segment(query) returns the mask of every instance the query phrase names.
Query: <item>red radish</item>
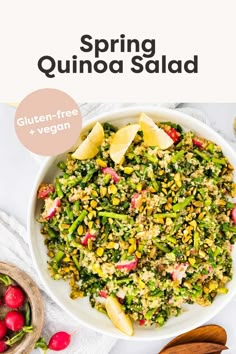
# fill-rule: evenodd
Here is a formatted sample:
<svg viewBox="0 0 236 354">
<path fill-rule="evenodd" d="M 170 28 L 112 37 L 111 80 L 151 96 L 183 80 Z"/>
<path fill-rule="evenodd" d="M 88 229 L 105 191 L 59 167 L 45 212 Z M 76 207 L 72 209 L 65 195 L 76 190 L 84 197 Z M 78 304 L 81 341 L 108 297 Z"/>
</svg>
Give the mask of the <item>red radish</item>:
<svg viewBox="0 0 236 354">
<path fill-rule="evenodd" d="M 105 174 L 109 174 L 115 183 L 119 182 L 120 178 L 119 176 L 114 169 L 109 167 L 104 167 L 106 168 L 102 168 L 102 172 Z"/>
<path fill-rule="evenodd" d="M 22 290 L 18 286 L 14 286 L 12 285 L 8 287 L 5 293 L 4 298 L 5 304 L 9 307 L 15 309 L 20 307 L 24 303 L 25 297 Z"/>
<path fill-rule="evenodd" d="M 48 197 L 51 192 L 52 194 L 55 190 L 55 189 L 54 185 L 50 184 L 41 184 L 39 187 L 37 196 L 39 200 L 40 199 L 44 199 Z"/>
<path fill-rule="evenodd" d="M 145 319 L 141 319 L 140 321 L 139 319 L 139 325 L 141 326 L 145 325 L 146 320 Z"/>
<path fill-rule="evenodd" d="M 0 341 L 0 353 L 2 353 L 6 351 L 7 350 L 7 346 L 4 340 L 2 338 Z"/>
<path fill-rule="evenodd" d="M 60 205 L 61 207 L 61 202 L 60 198 L 57 197 L 57 198 L 53 200 L 52 198 L 47 198 L 45 201 L 45 209 L 43 213 L 43 217 L 47 220 L 48 220 L 54 216 L 59 209 Z"/>
<path fill-rule="evenodd" d="M 88 244 L 88 240 L 90 239 L 94 240 L 96 239 L 96 235 L 91 234 L 88 232 L 81 240 L 81 244 L 85 246 L 89 245 Z"/>
<path fill-rule="evenodd" d="M 1 298 L 0 299 L 0 306 L 4 305 L 3 304 L 3 302 Z"/>
<path fill-rule="evenodd" d="M 137 258 L 133 258 L 135 259 L 128 261 L 130 260 L 125 260 L 120 262 L 116 264 L 116 268 L 119 270 L 123 270 L 130 271 L 136 268 L 138 261 L 138 259 Z"/>
<path fill-rule="evenodd" d="M 234 224 L 236 224 L 236 204 L 234 204 L 234 207 L 231 212 L 231 218 Z"/>
<path fill-rule="evenodd" d="M 172 280 L 179 280 L 177 281 L 182 282 L 182 280 L 186 275 L 186 271 L 189 265 L 188 263 L 179 263 L 181 264 L 177 264 L 174 268 L 173 272 L 172 273 Z"/>
<path fill-rule="evenodd" d="M 25 323 L 25 319 L 22 313 L 17 311 L 11 311 L 7 313 L 4 320 L 7 328 L 13 331 L 17 331 L 21 330 Z"/>
<path fill-rule="evenodd" d="M 69 345 L 71 340 L 71 335 L 65 332 L 61 331 L 54 334 L 51 338 L 48 345 L 48 348 L 55 351 L 58 351 L 66 349 Z"/>
<path fill-rule="evenodd" d="M 99 292 L 99 296 L 104 297 L 102 298 L 107 298 L 108 293 L 107 290 L 100 290 Z"/>
<path fill-rule="evenodd" d="M 203 146 L 203 142 L 197 139 L 198 138 L 194 138 L 192 139 L 193 145 L 194 145 L 200 148 L 204 147 Z"/>
<path fill-rule="evenodd" d="M 5 336 L 7 332 L 7 328 L 4 321 L 2 320 L 0 320 L 0 339 L 1 339 Z"/>
<path fill-rule="evenodd" d="M 179 142 L 181 134 L 174 128 L 171 127 L 169 128 L 170 127 L 164 129 L 165 131 L 174 142 L 175 144 Z"/>
</svg>

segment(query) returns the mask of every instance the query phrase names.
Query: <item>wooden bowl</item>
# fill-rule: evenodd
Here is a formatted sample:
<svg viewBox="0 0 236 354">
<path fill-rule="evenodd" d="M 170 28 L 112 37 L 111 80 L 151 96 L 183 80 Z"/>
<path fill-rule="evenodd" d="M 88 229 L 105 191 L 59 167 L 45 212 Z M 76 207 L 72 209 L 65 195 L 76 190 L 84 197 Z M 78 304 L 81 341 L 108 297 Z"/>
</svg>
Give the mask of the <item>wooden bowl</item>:
<svg viewBox="0 0 236 354">
<path fill-rule="evenodd" d="M 18 342 L 7 350 L 5 353 L 8 354 L 14 354 L 19 353 L 30 354 L 34 348 L 37 341 L 40 337 L 43 325 L 44 317 L 44 307 L 40 291 L 35 283 L 26 273 L 15 266 L 10 264 L 0 262 L 0 274 L 8 275 L 12 280 L 20 286 L 26 295 L 27 300 L 30 304 L 31 310 L 31 324 L 33 327 L 33 331 L 30 333 L 26 333 L 22 340 Z M 3 287 L 1 284 L 0 289 L 1 296 L 3 292 Z"/>
</svg>

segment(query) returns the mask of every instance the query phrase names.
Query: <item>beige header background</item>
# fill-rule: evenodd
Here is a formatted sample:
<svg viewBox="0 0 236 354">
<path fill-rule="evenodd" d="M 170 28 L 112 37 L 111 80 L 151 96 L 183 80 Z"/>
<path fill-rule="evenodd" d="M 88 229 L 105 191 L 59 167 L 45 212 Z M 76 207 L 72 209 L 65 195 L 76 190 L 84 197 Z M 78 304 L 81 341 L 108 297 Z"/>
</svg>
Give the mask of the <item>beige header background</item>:
<svg viewBox="0 0 236 354">
<path fill-rule="evenodd" d="M 236 91 L 235 87 L 236 73 L 236 55 L 235 42 L 236 28 L 235 24 L 236 2 L 232 0 L 221 1 L 217 0 L 177 0 L 151 0 L 141 1 L 125 0 L 113 1 L 109 0 L 89 1 L 72 0 L 68 1 L 56 0 L 47 1 L 17 0 L 0 1 L 0 31 L 1 35 L 0 48 L 0 101 L 11 102 L 22 100 L 26 95 L 37 89 L 49 87 L 64 90 L 79 102 L 133 102 L 188 101 L 219 102 L 236 101 Z M 45 77 L 37 68 L 38 59 L 44 55 L 50 55 L 55 58 L 68 59 L 74 54 L 79 56 L 80 37 L 84 34 L 89 34 L 95 38 L 118 38 L 123 32 L 127 38 L 155 38 L 157 46 L 157 59 L 162 53 L 171 58 L 189 59 L 198 53 L 199 59 L 199 74 L 134 74 L 127 70 L 124 74 L 59 74 L 56 78 L 50 79 Z M 104 56 L 107 60 L 113 58 L 113 54 Z M 87 54 L 88 60 L 92 54 Z M 131 65 L 125 64 L 126 69 Z"/>
</svg>

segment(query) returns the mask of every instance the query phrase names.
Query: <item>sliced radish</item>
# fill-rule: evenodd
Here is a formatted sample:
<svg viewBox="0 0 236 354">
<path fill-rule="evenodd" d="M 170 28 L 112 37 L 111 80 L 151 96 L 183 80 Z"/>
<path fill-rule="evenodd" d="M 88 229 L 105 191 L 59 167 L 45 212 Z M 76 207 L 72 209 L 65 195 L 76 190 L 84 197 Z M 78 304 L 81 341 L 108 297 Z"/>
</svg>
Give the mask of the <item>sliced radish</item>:
<svg viewBox="0 0 236 354">
<path fill-rule="evenodd" d="M 213 270 L 213 268 L 210 264 L 208 267 L 208 274 L 202 274 L 201 276 L 201 280 L 202 282 L 205 281 L 212 272 Z"/>
<path fill-rule="evenodd" d="M 174 128 L 170 127 L 171 128 L 166 128 L 164 129 L 165 131 L 174 142 L 175 144 L 179 142 L 181 134 Z"/>
<path fill-rule="evenodd" d="M 116 268 L 119 270 L 131 271 L 132 270 L 136 268 L 137 266 L 138 260 L 137 258 L 133 258 L 135 259 L 128 261 L 130 260 L 125 260 L 120 262 L 116 264 Z"/>
<path fill-rule="evenodd" d="M 57 198 L 53 200 L 52 198 L 47 198 L 45 201 L 45 209 L 42 215 L 47 220 L 51 219 L 58 211 L 60 206 L 61 206 L 61 199 L 57 197 Z"/>
<path fill-rule="evenodd" d="M 235 203 L 234 207 L 231 212 L 231 218 L 234 224 L 236 224 L 236 205 Z"/>
<path fill-rule="evenodd" d="M 119 299 L 123 300 L 125 297 L 127 292 L 128 291 L 120 288 L 117 292 L 116 295 Z"/>
<path fill-rule="evenodd" d="M 146 321 L 145 319 L 141 319 L 140 321 L 139 319 L 139 325 L 141 326 L 145 325 Z"/>
<path fill-rule="evenodd" d="M 104 297 L 102 298 L 107 298 L 108 294 L 107 290 L 100 290 L 99 292 L 99 296 Z"/>
<path fill-rule="evenodd" d="M 230 253 L 232 253 L 233 249 L 233 245 L 231 244 L 229 240 L 227 242 L 227 247 Z"/>
<path fill-rule="evenodd" d="M 55 190 L 55 189 L 54 185 L 50 184 L 41 184 L 38 190 L 38 194 L 37 195 L 38 199 L 46 199 L 49 195 L 49 194 L 54 192 Z"/>
<path fill-rule="evenodd" d="M 177 264 L 174 269 L 172 273 L 172 280 L 177 280 L 181 283 L 183 278 L 186 277 L 186 271 L 189 265 L 188 263 L 179 263 L 181 264 Z"/>
<path fill-rule="evenodd" d="M 142 194 L 140 193 L 136 193 L 132 196 L 131 201 L 131 209 L 135 209 L 140 207 L 142 203 Z"/>
<path fill-rule="evenodd" d="M 106 168 L 102 168 L 102 172 L 105 174 L 109 174 L 115 183 L 118 183 L 120 179 L 119 175 L 118 175 L 114 169 L 109 167 L 104 167 Z"/>
<path fill-rule="evenodd" d="M 198 138 L 194 138 L 192 139 L 193 145 L 194 145 L 200 148 L 204 147 L 203 146 L 203 142 L 197 139 Z"/>
<path fill-rule="evenodd" d="M 210 265 L 209 264 L 208 271 L 210 273 L 212 273 L 213 269 L 214 268 Z"/>
<path fill-rule="evenodd" d="M 88 244 L 88 240 L 90 239 L 94 240 L 96 239 L 96 235 L 95 234 L 91 234 L 89 231 L 81 240 L 81 244 L 85 246 L 89 245 Z"/>
<path fill-rule="evenodd" d="M 132 196 L 130 205 L 131 209 L 137 209 L 142 205 L 143 199 L 142 201 L 143 196 L 146 192 L 146 190 L 141 191 L 140 193 L 136 193 Z"/>
</svg>

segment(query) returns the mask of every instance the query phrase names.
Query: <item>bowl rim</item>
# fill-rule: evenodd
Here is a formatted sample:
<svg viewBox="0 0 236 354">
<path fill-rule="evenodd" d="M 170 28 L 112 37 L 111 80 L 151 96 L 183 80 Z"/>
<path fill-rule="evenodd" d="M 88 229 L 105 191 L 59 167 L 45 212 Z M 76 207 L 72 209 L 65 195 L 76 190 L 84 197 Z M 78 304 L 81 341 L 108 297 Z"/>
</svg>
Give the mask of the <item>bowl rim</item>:
<svg viewBox="0 0 236 354">
<path fill-rule="evenodd" d="M 236 293 L 236 287 L 227 294 L 227 298 L 219 304 L 217 308 L 208 315 L 206 320 L 196 320 L 194 324 L 183 329 L 176 329 L 175 334 L 168 334 L 156 336 L 155 335 L 147 337 L 126 336 L 118 330 L 114 333 L 101 329 L 95 325 L 91 325 L 71 312 L 57 297 L 50 288 L 47 283 L 37 264 L 31 240 L 32 218 L 34 217 L 33 212 L 36 201 L 36 194 L 41 177 L 56 158 L 56 156 L 52 156 L 50 157 L 46 157 L 36 176 L 29 200 L 27 216 L 27 232 L 30 251 L 33 263 L 39 277 L 46 289 L 50 297 L 69 315 L 77 322 L 97 332 L 119 339 L 123 339 L 133 341 L 144 341 L 161 340 L 173 337 L 198 327 L 210 320 L 224 308 L 232 299 Z M 144 112 L 147 114 L 154 114 L 156 115 L 161 114 L 170 115 L 170 121 L 174 116 L 176 120 L 183 119 L 186 121 L 191 120 L 198 131 L 201 129 L 207 129 L 214 138 L 223 142 L 230 154 L 235 154 L 233 149 L 224 138 L 208 125 L 186 113 L 173 109 L 150 105 L 131 106 L 116 110 L 108 110 L 82 122 L 82 133 L 90 128 L 95 123 L 98 121 L 102 122 L 112 120 L 119 117 L 120 115 L 129 114 L 133 116 Z M 68 152 L 74 150 L 75 146 L 72 148 L 67 151 Z M 78 139 L 77 145 L 82 140 Z"/>
</svg>

